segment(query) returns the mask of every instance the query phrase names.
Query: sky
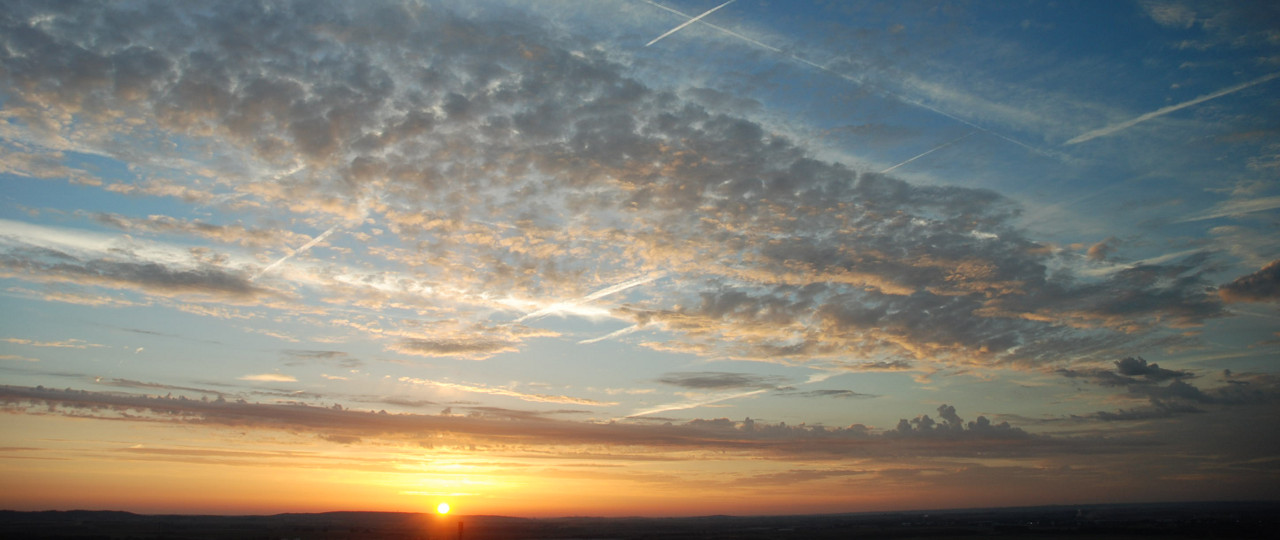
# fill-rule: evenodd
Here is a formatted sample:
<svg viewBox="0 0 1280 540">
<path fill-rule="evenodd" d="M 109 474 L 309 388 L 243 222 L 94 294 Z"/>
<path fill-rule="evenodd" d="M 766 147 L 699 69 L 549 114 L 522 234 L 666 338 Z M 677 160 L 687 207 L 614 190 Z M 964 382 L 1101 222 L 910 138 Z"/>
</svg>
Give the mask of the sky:
<svg viewBox="0 0 1280 540">
<path fill-rule="evenodd" d="M 0 508 L 252 514 L 341 510 L 428 511 L 447 501 L 458 514 L 593 515 L 791 514 L 1052 504 L 1280 499 L 1280 181 L 1280 7 L 1273 3 L 1218 1 L 1057 2 L 680 0 L 396 2 L 236 1 L 4 2 L 0 14 L 0 356 Z"/>
</svg>

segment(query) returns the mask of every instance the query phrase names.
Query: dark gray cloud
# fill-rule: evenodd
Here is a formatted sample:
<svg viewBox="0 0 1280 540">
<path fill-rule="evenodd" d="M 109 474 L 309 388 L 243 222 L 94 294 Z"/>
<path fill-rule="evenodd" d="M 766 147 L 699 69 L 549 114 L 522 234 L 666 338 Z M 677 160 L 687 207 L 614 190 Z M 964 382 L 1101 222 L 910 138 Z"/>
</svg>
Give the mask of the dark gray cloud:
<svg viewBox="0 0 1280 540">
<path fill-rule="evenodd" d="M 754 389 L 773 390 L 776 395 L 795 397 L 816 398 L 832 397 L 837 398 L 864 398 L 878 396 L 842 389 L 824 389 L 803 391 L 787 384 L 787 379 L 783 377 L 731 372 L 673 372 L 662 375 L 656 382 L 693 390 L 749 390 Z"/>
<path fill-rule="evenodd" d="M 826 389 L 802 391 L 787 388 L 789 389 L 780 389 L 776 394 L 786 396 L 820 398 L 824 397 L 843 398 L 869 398 L 878 397 L 878 395 L 861 393 L 850 390 L 840 389 Z"/>
<path fill-rule="evenodd" d="M 1056 373 L 1069 378 L 1086 378 L 1097 384 L 1104 386 L 1150 386 L 1169 380 L 1195 377 L 1192 373 L 1161 368 L 1158 363 L 1149 363 L 1141 357 L 1127 357 L 1114 362 L 1115 370 L 1110 370 L 1097 368 L 1091 369 L 1059 369 Z"/>
<path fill-rule="evenodd" d="M 1074 417 L 1107 421 L 1140 420 L 1174 417 L 1185 414 L 1206 412 L 1207 407 L 1229 407 L 1280 402 L 1280 380 L 1271 375 L 1255 374 L 1234 375 L 1229 372 L 1224 373 L 1224 385 L 1203 389 L 1187 381 L 1196 376 L 1189 372 L 1164 369 L 1139 357 L 1128 357 L 1115 362 L 1116 370 L 1094 369 L 1060 369 L 1055 372 L 1067 378 L 1081 378 L 1104 387 L 1122 387 L 1128 397 L 1147 399 L 1148 405 L 1114 411 L 1103 411 Z"/>
<path fill-rule="evenodd" d="M 1121 375 L 1132 377 L 1141 377 L 1149 381 L 1157 382 L 1172 379 L 1189 377 L 1193 376 L 1190 372 L 1171 370 L 1162 368 L 1156 363 L 1149 363 L 1141 357 L 1126 357 L 1116 362 L 1117 372 Z"/>
<path fill-rule="evenodd" d="M 1236 279 L 1231 282 L 1220 287 L 1218 291 L 1221 297 L 1227 302 L 1268 302 L 1280 300 L 1280 259 L 1268 264 L 1256 272 Z"/>
<path fill-rule="evenodd" d="M 184 392 L 192 392 L 209 395 L 220 395 L 224 396 L 229 394 L 218 391 L 199 388 L 142 381 L 119 378 L 106 378 L 98 377 L 94 379 L 94 383 L 98 385 L 149 390 L 156 390 Z"/>
<path fill-rule="evenodd" d="M 894 430 L 885 433 L 885 436 L 894 437 L 936 439 L 965 439 L 969 438 L 984 439 L 1033 439 L 1038 437 L 1005 422 L 994 424 L 984 416 L 979 416 L 966 424 L 957 413 L 954 406 L 943 404 L 937 408 L 940 422 L 927 415 L 921 415 L 911 420 L 901 419 Z"/>
<path fill-rule="evenodd" d="M 197 295 L 214 297 L 231 302 L 248 302 L 275 294 L 254 284 L 248 274 L 215 265 L 202 263 L 192 266 L 182 267 L 144 260 L 84 259 L 59 251 L 47 248 L 17 247 L 0 253 L 0 272 L 42 282 L 59 282 L 132 289 L 158 295 Z"/>
<path fill-rule="evenodd" d="M 665 374 L 656 380 L 662 383 L 689 389 L 704 390 L 745 389 L 773 389 L 778 388 L 780 384 L 785 383 L 786 379 L 778 376 L 766 376 L 743 373 L 721 372 L 674 372 Z"/>
</svg>

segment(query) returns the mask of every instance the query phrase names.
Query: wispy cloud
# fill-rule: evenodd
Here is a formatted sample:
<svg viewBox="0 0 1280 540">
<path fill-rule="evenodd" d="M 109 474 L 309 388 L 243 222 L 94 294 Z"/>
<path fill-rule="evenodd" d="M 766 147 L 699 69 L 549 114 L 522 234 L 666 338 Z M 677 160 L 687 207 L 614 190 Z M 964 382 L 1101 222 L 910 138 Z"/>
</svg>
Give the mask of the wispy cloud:
<svg viewBox="0 0 1280 540">
<path fill-rule="evenodd" d="M 83 349 L 92 348 L 101 348 L 106 346 L 104 345 L 90 343 L 77 339 L 71 339 L 63 341 L 50 342 L 44 341 L 38 341 L 21 338 L 5 338 L 0 340 L 4 342 L 21 345 L 36 347 L 63 348 Z"/>
<path fill-rule="evenodd" d="M 726 28 L 703 21 L 705 25 L 722 33 L 785 57 L 791 60 L 816 69 L 859 86 L 867 87 L 899 101 L 937 114 L 979 131 L 1016 145 L 1039 155 L 1059 157 L 1055 154 L 1038 148 L 980 125 L 920 100 L 890 91 L 882 87 L 872 84 L 868 80 L 816 63 L 796 54 L 785 51 Z M 644 0 L 649 4 L 664 10 L 688 17 L 689 15 L 649 0 Z"/>
<path fill-rule="evenodd" d="M 40 362 L 39 359 L 22 356 L 18 355 L 6 354 L 0 354 L 0 360 L 14 361 L 27 362 Z"/>
</svg>

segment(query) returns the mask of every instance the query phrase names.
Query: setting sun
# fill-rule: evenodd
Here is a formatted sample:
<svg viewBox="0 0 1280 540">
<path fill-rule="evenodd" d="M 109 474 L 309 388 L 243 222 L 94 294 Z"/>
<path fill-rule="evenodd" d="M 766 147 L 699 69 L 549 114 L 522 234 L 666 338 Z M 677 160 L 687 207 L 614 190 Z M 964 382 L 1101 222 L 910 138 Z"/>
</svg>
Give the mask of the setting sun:
<svg viewBox="0 0 1280 540">
<path fill-rule="evenodd" d="M 441 502 L 437 507 L 437 512 L 440 514 L 446 514 L 450 511 L 450 507 L 448 503 Z"/>
</svg>

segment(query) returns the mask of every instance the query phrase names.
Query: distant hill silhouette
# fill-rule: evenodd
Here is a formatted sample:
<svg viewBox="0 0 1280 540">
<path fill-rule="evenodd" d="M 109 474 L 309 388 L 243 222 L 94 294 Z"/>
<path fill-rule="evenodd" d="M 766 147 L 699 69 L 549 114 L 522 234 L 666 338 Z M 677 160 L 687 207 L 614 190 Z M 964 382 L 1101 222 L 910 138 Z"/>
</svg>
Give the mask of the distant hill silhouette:
<svg viewBox="0 0 1280 540">
<path fill-rule="evenodd" d="M 539 519 L 496 516 L 439 516 L 432 514 L 342 511 L 311 514 L 292 513 L 263 516 L 143 515 L 118 511 L 0 511 L 0 538 L 51 539 L 272 539 L 456 539 L 458 518 L 465 522 L 465 540 L 578 538 L 648 540 L 719 539 L 809 539 L 864 538 L 900 539 L 993 537 L 1058 539 L 1069 538 L 1263 538 L 1280 524 L 1280 502 L 1209 502 L 1111 505 L 1083 505 L 1010 508 L 888 512 L 795 516 L 713 516 L 674 518 L 618 518 L 576 517 Z"/>
</svg>

